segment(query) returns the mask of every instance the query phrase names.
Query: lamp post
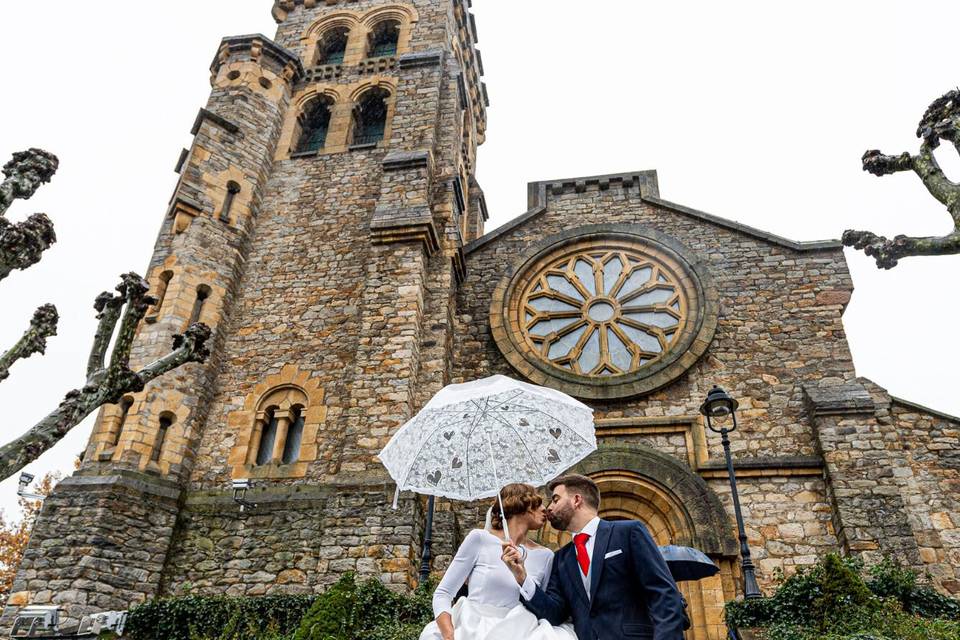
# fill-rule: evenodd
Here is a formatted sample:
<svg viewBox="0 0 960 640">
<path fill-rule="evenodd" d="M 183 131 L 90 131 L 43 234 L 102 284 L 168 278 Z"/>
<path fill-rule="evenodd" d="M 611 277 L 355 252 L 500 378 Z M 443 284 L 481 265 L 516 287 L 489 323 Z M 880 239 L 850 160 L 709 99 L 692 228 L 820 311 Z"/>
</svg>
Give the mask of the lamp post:
<svg viewBox="0 0 960 640">
<path fill-rule="evenodd" d="M 425 584 L 429 577 L 431 568 L 432 532 L 432 528 L 434 512 L 435 497 L 431 494 L 428 498 L 426 519 L 422 553 L 422 559 L 419 576 L 419 584 Z"/>
<path fill-rule="evenodd" d="M 715 385 L 709 393 L 705 401 L 700 408 L 700 412 L 707 418 L 707 425 L 710 430 L 721 435 L 730 483 L 740 544 L 740 551 L 742 559 L 742 568 L 744 579 L 744 594 L 746 599 L 755 599 L 763 597 L 758 586 L 747 540 L 740 505 L 736 480 L 732 459 L 728 434 L 736 430 L 737 426 L 736 413 L 738 402 L 730 396 L 722 389 Z M 713 419 L 722 419 L 728 416 L 732 417 L 732 427 L 716 428 L 713 423 Z"/>
</svg>

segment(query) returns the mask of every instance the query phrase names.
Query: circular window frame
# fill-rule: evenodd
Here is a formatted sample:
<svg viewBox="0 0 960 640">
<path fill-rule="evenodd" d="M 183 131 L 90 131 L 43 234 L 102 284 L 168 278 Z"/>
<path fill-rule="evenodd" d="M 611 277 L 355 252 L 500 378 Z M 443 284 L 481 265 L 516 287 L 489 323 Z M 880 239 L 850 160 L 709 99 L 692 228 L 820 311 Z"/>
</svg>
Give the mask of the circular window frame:
<svg viewBox="0 0 960 640">
<path fill-rule="evenodd" d="M 614 399 L 643 395 L 659 389 L 680 377 L 705 353 L 715 334 L 718 319 L 719 299 L 706 267 L 696 260 L 684 246 L 672 237 L 642 225 L 593 225 L 572 230 L 549 238 L 531 248 L 500 282 L 494 292 L 489 315 L 491 331 L 498 348 L 512 366 L 533 383 L 555 388 L 576 397 L 591 399 Z M 530 346 L 520 327 L 521 304 L 524 292 L 533 280 L 565 253 L 574 253 L 582 246 L 585 251 L 592 244 L 600 248 L 605 244 L 634 245 L 639 252 L 665 264 L 675 275 L 686 302 L 686 321 L 681 333 L 660 358 L 629 373 L 603 376 L 587 376 L 563 369 L 545 359 Z"/>
</svg>

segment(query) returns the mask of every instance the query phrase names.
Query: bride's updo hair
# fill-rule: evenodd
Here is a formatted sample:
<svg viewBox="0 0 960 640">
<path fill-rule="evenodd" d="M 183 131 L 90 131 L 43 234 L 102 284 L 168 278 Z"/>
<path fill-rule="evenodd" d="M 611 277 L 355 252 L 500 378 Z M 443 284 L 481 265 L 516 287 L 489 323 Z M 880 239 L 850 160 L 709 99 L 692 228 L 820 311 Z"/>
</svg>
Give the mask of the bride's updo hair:
<svg viewBox="0 0 960 640">
<path fill-rule="evenodd" d="M 541 506 L 543 502 L 543 496 L 531 485 L 520 483 L 513 483 L 503 487 L 500 494 L 503 502 L 503 511 L 507 519 L 526 513 Z M 499 500 L 495 497 L 492 504 L 491 524 L 494 529 L 503 530 L 503 522 Z"/>
</svg>

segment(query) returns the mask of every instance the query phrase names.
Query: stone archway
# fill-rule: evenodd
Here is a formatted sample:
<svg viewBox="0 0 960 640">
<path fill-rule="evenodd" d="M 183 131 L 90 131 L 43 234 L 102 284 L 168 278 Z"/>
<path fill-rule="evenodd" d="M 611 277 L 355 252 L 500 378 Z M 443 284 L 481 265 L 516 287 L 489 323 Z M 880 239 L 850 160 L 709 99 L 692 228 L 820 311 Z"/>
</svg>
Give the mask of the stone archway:
<svg viewBox="0 0 960 640">
<path fill-rule="evenodd" d="M 738 548 L 728 516 L 716 495 L 688 466 L 673 457 L 639 445 L 624 446 L 604 446 L 571 471 L 589 476 L 597 482 L 602 497 L 600 514 L 603 518 L 640 520 L 645 523 L 658 545 L 674 544 L 699 548 L 712 558 L 722 570 L 717 576 L 696 582 L 684 582 L 679 585 L 688 603 L 692 626 L 686 635 L 687 640 L 723 640 L 727 634 L 723 619 L 723 605 L 736 596 L 735 580 Z M 558 534 L 550 528 L 541 533 L 541 543 L 558 548 L 569 541 L 569 533 Z"/>
</svg>

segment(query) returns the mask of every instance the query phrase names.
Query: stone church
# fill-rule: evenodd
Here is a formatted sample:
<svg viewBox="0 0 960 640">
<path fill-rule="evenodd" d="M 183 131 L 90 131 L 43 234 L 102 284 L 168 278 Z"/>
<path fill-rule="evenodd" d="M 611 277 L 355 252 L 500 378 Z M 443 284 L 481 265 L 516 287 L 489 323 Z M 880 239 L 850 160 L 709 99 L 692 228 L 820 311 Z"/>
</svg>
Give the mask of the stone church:
<svg viewBox="0 0 960 640">
<path fill-rule="evenodd" d="M 736 531 L 720 440 L 707 429 L 697 409 L 715 383 L 739 400 L 739 428 L 732 437 L 748 537 L 762 588 L 770 591 L 776 569 L 790 571 L 832 551 L 868 556 L 894 555 L 931 574 L 939 589 L 960 593 L 960 421 L 895 397 L 856 374 L 841 320 L 853 286 L 839 241 L 797 242 L 662 199 L 655 170 L 530 183 L 526 213 L 489 232 L 483 191 L 475 178 L 477 147 L 485 141 L 488 100 L 470 0 L 275 0 L 276 36 L 248 35 L 224 38 L 211 64 L 211 95 L 192 125 L 193 143 L 177 162 L 178 181 L 164 216 L 147 275 L 158 301 L 141 326 L 131 364 L 144 364 L 169 350 L 171 338 L 197 319 L 214 328 L 213 354 L 207 363 L 187 365 L 101 411 L 80 468 L 46 500 L 3 619 L 25 604 L 59 604 L 67 621 L 162 595 L 184 593 L 248 595 L 318 592 L 349 570 L 403 590 L 415 584 L 426 510 L 422 498 L 402 493 L 399 510 L 390 509 L 395 488 L 375 456 L 395 431 L 445 385 L 500 373 L 564 391 L 594 406 L 600 449 L 577 468 L 595 478 L 603 492 L 602 516 L 644 520 L 659 543 L 698 546 L 723 569 L 717 577 L 683 585 L 694 623 L 689 639 L 723 638 L 722 606 L 741 591 Z M 483 507 L 440 500 L 435 525 L 438 571 L 463 535 L 482 521 Z M 231 485 L 240 478 L 254 481 L 242 511 Z"/>
</svg>

